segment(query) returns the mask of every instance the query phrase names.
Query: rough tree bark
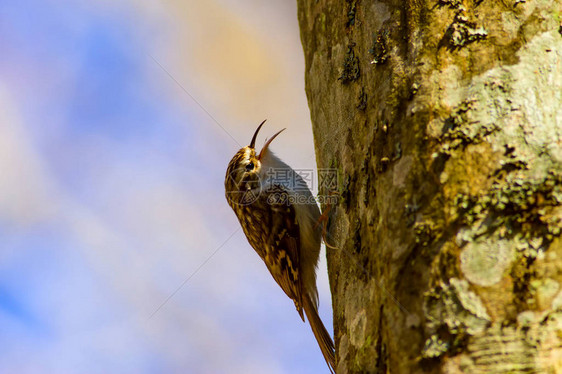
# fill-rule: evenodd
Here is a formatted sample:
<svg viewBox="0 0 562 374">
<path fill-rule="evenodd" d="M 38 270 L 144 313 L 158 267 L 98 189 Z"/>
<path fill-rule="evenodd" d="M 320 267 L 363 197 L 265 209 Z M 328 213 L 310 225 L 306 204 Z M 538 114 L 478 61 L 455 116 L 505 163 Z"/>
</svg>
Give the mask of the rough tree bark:
<svg viewBox="0 0 562 374">
<path fill-rule="evenodd" d="M 339 249 L 328 249 L 328 262 L 333 301 L 335 337 L 339 373 L 507 373 L 562 372 L 562 242 L 560 235 L 562 212 L 562 8 L 560 0 L 454 0 L 360 1 L 298 0 L 298 13 L 306 64 L 306 88 L 313 125 L 318 167 L 338 169 L 340 202 L 330 210 L 329 243 Z"/>
</svg>

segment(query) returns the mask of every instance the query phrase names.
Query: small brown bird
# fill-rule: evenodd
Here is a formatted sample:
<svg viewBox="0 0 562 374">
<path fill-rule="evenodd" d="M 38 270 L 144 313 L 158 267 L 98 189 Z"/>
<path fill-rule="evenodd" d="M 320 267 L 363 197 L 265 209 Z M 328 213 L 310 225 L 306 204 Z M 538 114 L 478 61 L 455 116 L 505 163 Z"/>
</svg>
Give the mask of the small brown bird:
<svg viewBox="0 0 562 374">
<path fill-rule="evenodd" d="M 268 148 L 271 143 L 284 129 L 278 132 L 266 142 L 258 155 L 255 149 L 255 143 L 258 133 L 265 122 L 263 121 L 256 130 L 249 145 L 240 149 L 234 156 L 228 165 L 225 181 L 226 197 L 229 204 L 234 211 L 250 244 L 264 262 L 272 276 L 288 297 L 292 299 L 300 316 L 304 322 L 303 309 L 311 326 L 313 332 L 331 372 L 334 373 L 335 363 L 335 352 L 333 340 L 318 315 L 318 294 L 316 284 L 316 272 L 321 242 L 321 231 L 319 227 L 320 211 L 312 194 L 305 181 L 291 168 L 272 153 Z"/>
</svg>

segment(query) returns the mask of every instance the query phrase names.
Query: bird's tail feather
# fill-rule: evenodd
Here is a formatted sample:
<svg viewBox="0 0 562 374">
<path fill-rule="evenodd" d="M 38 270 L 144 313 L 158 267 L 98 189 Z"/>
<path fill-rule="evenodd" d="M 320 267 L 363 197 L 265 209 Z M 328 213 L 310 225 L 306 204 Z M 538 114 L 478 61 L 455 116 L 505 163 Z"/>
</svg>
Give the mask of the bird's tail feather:
<svg viewBox="0 0 562 374">
<path fill-rule="evenodd" d="M 332 374 L 335 373 L 335 350 L 333 341 L 318 314 L 316 306 L 310 297 L 307 294 L 303 299 L 303 307 L 312 330 Z"/>
</svg>

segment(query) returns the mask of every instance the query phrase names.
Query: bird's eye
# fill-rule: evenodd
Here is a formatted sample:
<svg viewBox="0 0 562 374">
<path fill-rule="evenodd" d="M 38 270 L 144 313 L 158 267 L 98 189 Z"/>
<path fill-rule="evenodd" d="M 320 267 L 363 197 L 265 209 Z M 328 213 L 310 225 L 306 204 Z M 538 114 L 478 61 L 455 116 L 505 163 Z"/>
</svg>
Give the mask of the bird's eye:
<svg viewBox="0 0 562 374">
<path fill-rule="evenodd" d="M 254 165 L 251 161 L 250 163 L 245 166 L 247 167 L 245 167 L 247 171 L 250 171 L 254 169 Z"/>
</svg>

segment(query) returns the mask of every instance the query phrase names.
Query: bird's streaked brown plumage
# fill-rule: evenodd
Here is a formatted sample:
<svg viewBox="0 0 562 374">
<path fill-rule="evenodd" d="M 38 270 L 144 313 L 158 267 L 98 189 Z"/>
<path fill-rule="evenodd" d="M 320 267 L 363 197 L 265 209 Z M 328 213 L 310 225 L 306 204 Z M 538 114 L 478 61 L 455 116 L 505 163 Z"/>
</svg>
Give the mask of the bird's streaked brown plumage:
<svg viewBox="0 0 562 374">
<path fill-rule="evenodd" d="M 280 132 L 274 135 L 261 150 L 260 154 L 256 154 L 255 147 L 256 137 L 265 120 L 255 132 L 250 145 L 239 150 L 233 157 L 228 166 L 225 179 L 225 185 L 227 201 L 235 213 L 250 244 L 262 259 L 272 276 L 288 297 L 292 299 L 301 319 L 305 313 L 331 372 L 334 373 L 335 361 L 334 343 L 318 315 L 317 307 L 316 270 L 320 248 L 320 233 L 316 224 L 320 216 L 318 206 L 310 199 L 312 195 L 305 182 L 295 173 L 300 189 L 295 189 L 266 175 L 266 173 L 276 169 L 290 169 L 290 167 L 277 158 L 267 147 Z M 307 203 L 303 204 L 294 203 L 293 198 L 297 195 L 308 198 Z"/>
</svg>

